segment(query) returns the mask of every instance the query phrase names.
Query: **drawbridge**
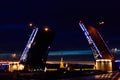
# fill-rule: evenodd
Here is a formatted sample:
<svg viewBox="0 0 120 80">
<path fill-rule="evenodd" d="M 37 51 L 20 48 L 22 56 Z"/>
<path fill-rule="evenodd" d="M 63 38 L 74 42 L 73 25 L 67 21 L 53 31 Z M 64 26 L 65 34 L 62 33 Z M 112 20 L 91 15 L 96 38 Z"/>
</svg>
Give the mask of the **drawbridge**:
<svg viewBox="0 0 120 80">
<path fill-rule="evenodd" d="M 108 47 L 103 39 L 100 34 L 97 30 L 98 29 L 93 28 L 95 27 L 90 26 L 86 26 L 81 22 L 79 22 L 79 25 L 84 33 L 87 39 L 93 53 L 95 60 L 100 59 L 107 59 L 114 60 L 114 58 L 110 52 Z"/>
<path fill-rule="evenodd" d="M 34 28 L 27 43 L 25 48 L 20 58 L 20 63 L 24 64 L 26 69 L 36 70 L 43 71 L 45 68 L 47 57 L 50 46 L 51 42 L 52 43 L 54 36 L 54 32 L 50 29 L 47 27 L 42 28 L 38 29 L 40 28 Z"/>
<path fill-rule="evenodd" d="M 114 65 L 113 64 L 114 58 L 112 54 L 111 54 L 107 45 L 106 44 L 98 31 L 98 30 L 91 26 L 85 26 L 80 20 L 79 25 L 84 33 L 87 39 L 93 53 L 94 58 L 96 62 L 95 69 L 98 70 L 109 72 L 112 72 L 113 70 Z"/>
</svg>

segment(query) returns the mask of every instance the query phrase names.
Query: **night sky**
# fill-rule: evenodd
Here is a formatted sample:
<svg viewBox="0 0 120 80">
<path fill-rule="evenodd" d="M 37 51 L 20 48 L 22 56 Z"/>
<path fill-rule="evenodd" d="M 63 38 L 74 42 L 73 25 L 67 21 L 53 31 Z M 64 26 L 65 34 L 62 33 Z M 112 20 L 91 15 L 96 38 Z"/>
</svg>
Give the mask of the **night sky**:
<svg viewBox="0 0 120 80">
<path fill-rule="evenodd" d="M 16 52 L 22 52 L 26 44 L 32 30 L 32 29 L 28 27 L 29 22 L 33 22 L 37 27 L 49 26 L 56 33 L 55 38 L 52 45 L 51 44 L 51 49 L 52 51 L 61 50 L 86 50 L 90 49 L 90 48 L 84 35 L 81 29 L 78 24 L 79 20 L 83 20 L 87 25 L 91 25 L 98 29 L 102 36 L 105 41 L 109 47 L 110 49 L 115 47 L 120 48 L 120 8 L 119 1 L 117 0 L 108 0 L 110 1 L 104 0 L 1 0 L 0 3 L 0 52 L 11 52 L 9 53 Z M 105 23 L 104 25 L 100 25 L 97 23 L 101 21 L 104 21 Z"/>
</svg>

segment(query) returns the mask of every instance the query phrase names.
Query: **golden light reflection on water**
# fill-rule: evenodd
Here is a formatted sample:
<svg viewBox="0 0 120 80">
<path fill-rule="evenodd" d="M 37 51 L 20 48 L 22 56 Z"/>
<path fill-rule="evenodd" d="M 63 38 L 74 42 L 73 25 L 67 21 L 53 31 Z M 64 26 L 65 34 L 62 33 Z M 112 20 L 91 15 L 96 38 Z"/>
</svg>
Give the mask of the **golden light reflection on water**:
<svg viewBox="0 0 120 80">
<path fill-rule="evenodd" d="M 109 73 L 107 74 L 95 75 L 95 79 L 101 79 L 99 80 L 105 79 L 106 80 L 111 78 L 112 77 L 112 73 Z"/>
</svg>

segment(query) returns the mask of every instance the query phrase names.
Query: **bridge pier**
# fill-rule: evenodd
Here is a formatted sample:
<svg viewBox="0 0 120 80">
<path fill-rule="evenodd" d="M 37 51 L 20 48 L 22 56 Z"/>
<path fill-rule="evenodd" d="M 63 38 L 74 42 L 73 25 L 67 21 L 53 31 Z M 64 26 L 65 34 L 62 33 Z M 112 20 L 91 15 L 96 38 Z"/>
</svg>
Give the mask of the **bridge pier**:
<svg viewBox="0 0 120 80">
<path fill-rule="evenodd" d="M 96 70 L 100 70 L 106 72 L 112 72 L 113 70 L 113 65 L 112 60 L 108 59 L 97 59 L 96 62 L 96 66 L 95 64 Z"/>
</svg>

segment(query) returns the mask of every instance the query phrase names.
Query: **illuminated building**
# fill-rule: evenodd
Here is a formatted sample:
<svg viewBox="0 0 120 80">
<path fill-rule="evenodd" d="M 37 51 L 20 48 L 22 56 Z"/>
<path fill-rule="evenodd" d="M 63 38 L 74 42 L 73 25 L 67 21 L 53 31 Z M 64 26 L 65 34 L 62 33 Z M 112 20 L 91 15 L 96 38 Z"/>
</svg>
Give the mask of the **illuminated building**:
<svg viewBox="0 0 120 80">
<path fill-rule="evenodd" d="M 110 72 L 112 72 L 112 66 L 113 68 L 112 63 L 113 62 L 109 59 L 100 59 L 96 60 L 95 70 L 96 68 L 96 70 L 100 70 Z"/>
<path fill-rule="evenodd" d="M 9 71 L 12 72 L 16 70 L 16 71 L 23 70 L 24 70 L 24 65 L 19 63 L 20 62 L 9 62 Z"/>
<path fill-rule="evenodd" d="M 23 65 L 16 61 L 1 61 L 0 64 L 0 69 L 6 72 L 7 71 L 11 72 L 15 71 L 24 70 L 24 65 Z"/>
</svg>

